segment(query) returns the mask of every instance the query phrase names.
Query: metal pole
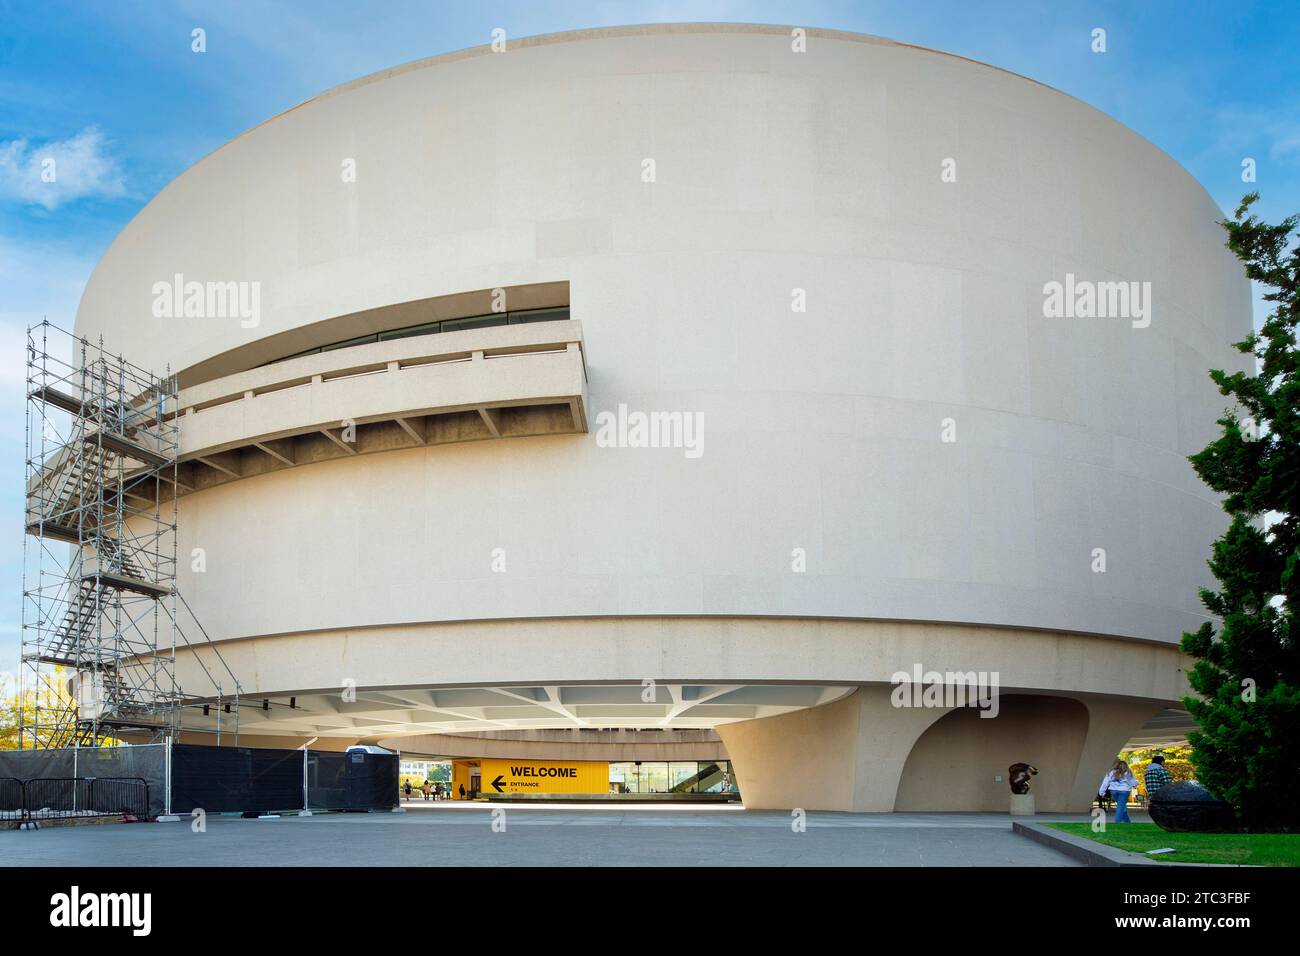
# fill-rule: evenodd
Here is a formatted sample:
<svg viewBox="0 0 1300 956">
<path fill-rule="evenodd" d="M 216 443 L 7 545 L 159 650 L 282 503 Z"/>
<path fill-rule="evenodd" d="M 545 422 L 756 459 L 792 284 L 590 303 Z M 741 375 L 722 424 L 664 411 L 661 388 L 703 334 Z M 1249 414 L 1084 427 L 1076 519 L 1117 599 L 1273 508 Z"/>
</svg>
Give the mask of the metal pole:
<svg viewBox="0 0 1300 956">
<path fill-rule="evenodd" d="M 309 751 L 305 746 L 303 749 L 303 782 L 302 786 L 303 790 L 303 811 L 310 810 L 308 795 L 308 759 Z"/>
<path fill-rule="evenodd" d="M 172 782 L 172 738 L 169 734 L 166 738 L 165 753 L 164 794 L 164 812 L 166 816 L 171 816 Z"/>
</svg>

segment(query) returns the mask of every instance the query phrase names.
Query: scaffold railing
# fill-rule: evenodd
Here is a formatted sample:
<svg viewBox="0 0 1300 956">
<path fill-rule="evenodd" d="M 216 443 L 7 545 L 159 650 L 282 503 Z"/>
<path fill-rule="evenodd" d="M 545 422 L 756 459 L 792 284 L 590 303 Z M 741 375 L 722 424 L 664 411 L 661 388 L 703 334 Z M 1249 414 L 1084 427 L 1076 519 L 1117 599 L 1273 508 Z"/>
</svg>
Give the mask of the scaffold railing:
<svg viewBox="0 0 1300 956">
<path fill-rule="evenodd" d="M 232 703 L 237 716 L 239 683 L 177 591 L 177 462 L 180 444 L 176 377 L 155 374 L 44 320 L 27 331 L 26 483 L 22 650 L 24 683 L 34 692 L 35 707 L 24 709 L 19 746 L 39 748 L 102 744 L 124 735 L 148 739 L 180 736 L 186 706 Z M 211 652 L 200 667 L 212 685 L 203 696 L 184 694 L 175 677 L 176 648 L 195 645 L 179 624 L 178 599 Z"/>
</svg>

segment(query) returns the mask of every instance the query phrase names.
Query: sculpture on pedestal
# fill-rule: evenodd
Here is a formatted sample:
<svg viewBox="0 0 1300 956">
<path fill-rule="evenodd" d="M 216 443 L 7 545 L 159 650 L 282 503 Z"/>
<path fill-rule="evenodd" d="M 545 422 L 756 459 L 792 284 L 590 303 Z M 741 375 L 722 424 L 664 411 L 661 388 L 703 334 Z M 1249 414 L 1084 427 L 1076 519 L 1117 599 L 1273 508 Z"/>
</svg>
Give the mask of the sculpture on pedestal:
<svg viewBox="0 0 1300 956">
<path fill-rule="evenodd" d="M 1027 794 L 1030 790 L 1030 777 L 1038 773 L 1038 769 L 1026 763 L 1015 763 L 1008 768 L 1010 789 L 1013 794 Z"/>
</svg>

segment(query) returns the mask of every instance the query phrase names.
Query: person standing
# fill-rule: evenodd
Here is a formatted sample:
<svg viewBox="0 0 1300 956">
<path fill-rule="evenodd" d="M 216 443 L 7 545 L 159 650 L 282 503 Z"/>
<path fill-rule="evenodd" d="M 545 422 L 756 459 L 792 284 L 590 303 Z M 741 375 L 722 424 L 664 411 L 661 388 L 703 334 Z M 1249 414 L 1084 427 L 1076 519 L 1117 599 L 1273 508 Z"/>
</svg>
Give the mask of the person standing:
<svg viewBox="0 0 1300 956">
<path fill-rule="evenodd" d="M 1098 796 L 1105 796 L 1108 792 L 1116 804 L 1115 823 L 1130 823 L 1127 806 L 1130 793 L 1138 784 L 1137 778 L 1133 775 L 1127 763 L 1121 759 L 1117 759 L 1111 769 L 1104 777 L 1098 790 Z"/>
<path fill-rule="evenodd" d="M 1164 767 L 1165 757 L 1161 755 L 1155 755 L 1144 772 L 1144 780 L 1148 801 L 1160 789 L 1172 782 L 1172 777 L 1169 771 Z"/>
</svg>

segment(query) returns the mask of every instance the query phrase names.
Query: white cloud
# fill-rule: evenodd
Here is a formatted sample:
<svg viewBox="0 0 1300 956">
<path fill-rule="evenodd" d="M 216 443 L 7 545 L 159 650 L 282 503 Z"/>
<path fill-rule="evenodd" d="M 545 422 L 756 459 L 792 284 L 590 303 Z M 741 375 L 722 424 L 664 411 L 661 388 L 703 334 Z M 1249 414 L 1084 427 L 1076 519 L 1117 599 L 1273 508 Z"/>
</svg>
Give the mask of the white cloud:
<svg viewBox="0 0 1300 956">
<path fill-rule="evenodd" d="M 87 197 L 114 197 L 124 195 L 125 189 L 122 174 L 116 162 L 107 152 L 107 143 L 101 131 L 92 125 L 69 139 L 34 146 L 25 138 L 0 143 L 0 200 L 9 199 L 53 209 L 64 203 Z"/>
</svg>

